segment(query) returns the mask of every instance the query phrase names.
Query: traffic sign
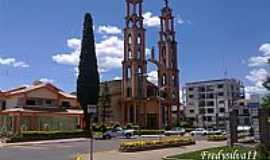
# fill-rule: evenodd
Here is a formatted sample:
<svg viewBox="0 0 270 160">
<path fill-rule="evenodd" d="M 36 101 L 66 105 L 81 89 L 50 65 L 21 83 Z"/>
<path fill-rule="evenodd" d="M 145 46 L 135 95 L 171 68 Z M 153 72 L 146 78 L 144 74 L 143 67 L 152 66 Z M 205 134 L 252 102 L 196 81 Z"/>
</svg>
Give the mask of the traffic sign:
<svg viewBox="0 0 270 160">
<path fill-rule="evenodd" d="M 87 108 L 87 112 L 90 114 L 95 114 L 97 112 L 97 108 L 96 105 L 88 105 Z"/>
</svg>

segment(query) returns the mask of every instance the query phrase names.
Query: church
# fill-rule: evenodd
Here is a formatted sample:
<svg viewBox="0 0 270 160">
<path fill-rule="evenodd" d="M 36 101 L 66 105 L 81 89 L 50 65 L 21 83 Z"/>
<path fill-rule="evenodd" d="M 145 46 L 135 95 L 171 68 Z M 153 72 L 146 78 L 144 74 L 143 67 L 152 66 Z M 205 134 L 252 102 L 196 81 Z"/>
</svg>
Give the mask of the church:
<svg viewBox="0 0 270 160">
<path fill-rule="evenodd" d="M 158 52 L 157 57 L 153 48 L 151 52 L 151 58 L 147 60 L 146 53 L 146 29 L 144 28 L 143 17 L 143 0 L 126 0 L 126 11 L 124 33 L 124 58 L 122 62 L 122 80 L 103 82 L 101 85 L 101 91 L 105 83 L 109 90 L 111 107 L 104 114 L 106 122 L 117 122 L 122 125 L 133 124 L 139 125 L 143 128 L 156 129 L 177 124 L 182 116 L 179 95 L 179 77 L 178 60 L 177 43 L 175 33 L 174 17 L 171 8 L 169 7 L 168 0 L 165 0 L 165 6 L 161 9 L 160 22 L 159 41 L 157 42 L 158 48 Z M 152 83 L 147 80 L 147 63 L 152 63 L 156 65 L 158 74 L 158 85 Z"/>
</svg>

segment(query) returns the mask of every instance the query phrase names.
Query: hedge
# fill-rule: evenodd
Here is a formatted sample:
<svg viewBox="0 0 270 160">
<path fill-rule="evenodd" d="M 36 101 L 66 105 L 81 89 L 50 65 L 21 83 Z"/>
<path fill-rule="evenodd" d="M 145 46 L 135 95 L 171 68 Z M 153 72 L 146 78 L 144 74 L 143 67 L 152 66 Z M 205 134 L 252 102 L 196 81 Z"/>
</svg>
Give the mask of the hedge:
<svg viewBox="0 0 270 160">
<path fill-rule="evenodd" d="M 60 131 L 33 131 L 23 132 L 20 136 L 16 136 L 11 138 L 7 140 L 7 143 L 23 142 L 30 141 L 46 140 L 63 139 L 78 138 L 85 137 L 89 137 L 89 133 L 81 130 L 77 130 L 79 131 L 64 131 L 66 132 Z"/>
<path fill-rule="evenodd" d="M 137 135 L 159 135 L 164 133 L 164 130 L 148 130 L 145 129 L 141 130 L 136 130 L 134 134 Z"/>
<path fill-rule="evenodd" d="M 120 146 L 119 151 L 124 152 L 133 152 L 150 150 L 166 148 L 174 147 L 178 147 L 182 146 L 195 144 L 195 142 L 193 138 L 191 137 L 172 137 L 168 138 L 163 138 L 160 140 L 142 140 L 138 141 L 124 142 L 120 144 Z"/>
<path fill-rule="evenodd" d="M 208 139 L 207 137 L 208 141 L 223 141 L 227 140 L 227 137 L 224 135 L 208 135 Z"/>
</svg>

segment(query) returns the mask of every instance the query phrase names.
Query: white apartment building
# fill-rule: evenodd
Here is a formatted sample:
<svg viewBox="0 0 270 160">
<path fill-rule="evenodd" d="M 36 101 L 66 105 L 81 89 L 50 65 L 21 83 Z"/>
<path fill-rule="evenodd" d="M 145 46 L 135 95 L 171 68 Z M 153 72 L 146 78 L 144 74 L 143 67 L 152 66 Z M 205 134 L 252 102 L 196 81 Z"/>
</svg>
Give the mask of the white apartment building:
<svg viewBox="0 0 270 160">
<path fill-rule="evenodd" d="M 241 81 L 234 79 L 222 79 L 218 80 L 214 80 L 202 81 L 187 83 L 185 89 L 185 113 L 186 119 L 196 127 L 211 128 L 217 128 L 226 129 L 226 119 L 228 115 L 227 113 L 237 104 L 237 101 L 244 98 L 244 87 Z"/>
</svg>

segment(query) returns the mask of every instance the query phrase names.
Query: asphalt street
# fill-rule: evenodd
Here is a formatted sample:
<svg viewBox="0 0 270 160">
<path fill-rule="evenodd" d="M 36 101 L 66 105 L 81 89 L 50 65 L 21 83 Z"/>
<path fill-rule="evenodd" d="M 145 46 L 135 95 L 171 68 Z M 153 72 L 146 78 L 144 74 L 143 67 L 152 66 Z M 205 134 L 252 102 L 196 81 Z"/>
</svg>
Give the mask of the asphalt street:
<svg viewBox="0 0 270 160">
<path fill-rule="evenodd" d="M 40 144 L 21 146 L 12 146 L 0 148 L 0 160 L 74 160 L 74 157 L 79 154 L 84 154 L 89 153 L 90 147 L 90 141 L 88 140 L 84 140 L 86 141 L 74 142 L 56 143 L 44 144 Z M 107 151 L 116 150 L 118 149 L 121 142 L 126 140 L 120 139 L 113 139 L 111 140 L 95 140 L 94 147 L 94 152 L 100 152 Z M 203 137 L 196 137 L 196 140 L 201 140 L 206 139 Z"/>
</svg>

